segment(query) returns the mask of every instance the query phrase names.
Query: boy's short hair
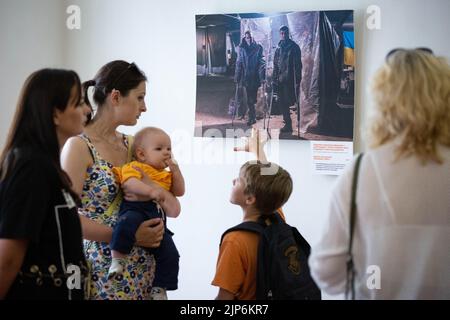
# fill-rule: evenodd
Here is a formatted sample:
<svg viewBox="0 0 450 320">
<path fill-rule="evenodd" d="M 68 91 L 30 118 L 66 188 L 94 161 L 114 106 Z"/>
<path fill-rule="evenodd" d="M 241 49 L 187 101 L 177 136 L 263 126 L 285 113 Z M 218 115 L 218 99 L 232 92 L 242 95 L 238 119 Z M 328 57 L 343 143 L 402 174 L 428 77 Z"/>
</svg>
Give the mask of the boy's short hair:
<svg viewBox="0 0 450 320">
<path fill-rule="evenodd" d="M 260 211 L 262 215 L 268 215 L 274 212 L 287 202 L 293 190 L 293 182 L 289 173 L 280 166 L 274 163 L 264 163 L 252 161 L 247 161 L 240 169 L 245 185 L 244 194 L 255 196 L 255 207 Z M 261 169 L 277 166 L 278 170 L 273 174 L 262 174 Z"/>
<path fill-rule="evenodd" d="M 155 127 L 145 127 L 137 132 L 134 136 L 134 141 L 132 147 L 132 153 L 136 158 L 136 148 L 140 147 L 144 147 L 143 146 L 146 136 L 157 133 L 165 133 L 162 129 Z"/>
</svg>

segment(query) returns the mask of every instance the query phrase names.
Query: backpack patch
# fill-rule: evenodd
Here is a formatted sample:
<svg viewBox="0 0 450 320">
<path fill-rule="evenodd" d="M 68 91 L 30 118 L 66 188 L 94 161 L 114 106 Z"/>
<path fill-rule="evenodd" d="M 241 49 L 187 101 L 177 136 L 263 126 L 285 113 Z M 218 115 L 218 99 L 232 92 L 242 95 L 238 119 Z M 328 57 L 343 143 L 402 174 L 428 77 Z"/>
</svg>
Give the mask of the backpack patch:
<svg viewBox="0 0 450 320">
<path fill-rule="evenodd" d="M 288 268 L 293 274 L 298 275 L 300 274 L 300 263 L 297 257 L 298 251 L 298 247 L 294 245 L 293 245 L 291 246 L 290 246 L 285 250 L 284 255 L 289 258 L 289 263 Z"/>
</svg>

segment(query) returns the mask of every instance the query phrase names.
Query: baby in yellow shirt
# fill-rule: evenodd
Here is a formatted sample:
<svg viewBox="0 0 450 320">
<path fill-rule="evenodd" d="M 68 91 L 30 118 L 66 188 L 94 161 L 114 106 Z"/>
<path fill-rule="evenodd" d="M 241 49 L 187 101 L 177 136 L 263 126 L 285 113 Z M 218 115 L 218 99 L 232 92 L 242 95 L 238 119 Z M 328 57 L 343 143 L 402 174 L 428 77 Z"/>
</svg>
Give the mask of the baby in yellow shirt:
<svg viewBox="0 0 450 320">
<path fill-rule="evenodd" d="M 110 244 L 112 257 L 112 261 L 109 271 L 109 276 L 113 277 L 123 272 L 124 260 L 131 250 L 135 242 L 135 233 L 140 224 L 144 221 L 153 218 L 162 217 L 165 223 L 165 230 L 163 238 L 159 247 L 155 249 L 149 249 L 154 255 L 156 262 L 156 268 L 152 291 L 152 299 L 167 299 L 166 290 L 176 290 L 178 282 L 179 260 L 179 254 L 172 238 L 173 233 L 167 229 L 164 212 L 157 202 L 158 195 L 156 201 L 132 201 L 123 200 L 120 208 L 118 221 L 113 231 L 112 240 Z M 147 127 L 136 133 L 133 148 L 133 153 L 136 160 L 121 167 L 112 168 L 121 184 L 131 178 L 142 179 L 142 173 L 146 174 L 151 180 L 176 196 L 182 196 L 185 190 L 184 179 L 178 166 L 172 158 L 170 137 L 161 129 L 153 127 Z"/>
</svg>

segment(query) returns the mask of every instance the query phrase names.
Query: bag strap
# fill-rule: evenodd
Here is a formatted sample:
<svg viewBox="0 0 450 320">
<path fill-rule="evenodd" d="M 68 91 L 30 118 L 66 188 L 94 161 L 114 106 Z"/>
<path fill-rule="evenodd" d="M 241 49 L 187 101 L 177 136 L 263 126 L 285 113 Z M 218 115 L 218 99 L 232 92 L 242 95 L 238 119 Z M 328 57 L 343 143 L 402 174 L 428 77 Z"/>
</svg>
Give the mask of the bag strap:
<svg viewBox="0 0 450 320">
<path fill-rule="evenodd" d="M 123 199 L 123 193 L 120 188 L 113 201 L 108 208 L 106 212 L 106 216 L 110 216 L 116 212 L 121 203 Z M 126 136 L 128 147 L 127 162 L 131 162 L 132 158 L 132 145 L 134 141 L 134 137 L 130 135 Z"/>
<path fill-rule="evenodd" d="M 222 234 L 220 244 L 221 245 L 226 234 L 227 234 L 234 231 L 247 231 L 256 233 L 261 235 L 264 232 L 265 226 L 258 222 L 251 221 L 247 221 L 239 224 L 227 230 Z"/>
<path fill-rule="evenodd" d="M 351 195 L 350 211 L 349 228 L 349 242 L 348 247 L 347 270 L 347 276 L 345 296 L 348 301 L 349 290 L 351 290 L 351 300 L 355 300 L 355 289 L 354 284 L 355 272 L 352 252 L 353 238 L 354 229 L 356 217 L 356 208 L 357 210 L 356 201 L 357 185 L 358 181 L 359 171 L 361 160 L 363 156 L 363 153 L 360 153 L 357 157 L 354 169 L 352 184 Z"/>
<path fill-rule="evenodd" d="M 95 148 L 90 140 L 90 138 L 84 133 L 83 133 L 78 136 L 87 144 L 87 145 L 93 161 L 94 163 L 98 161 L 98 155 L 96 150 L 95 149 Z"/>
<path fill-rule="evenodd" d="M 225 235 L 230 232 L 235 231 L 248 231 L 257 233 L 261 235 L 264 231 L 264 230 L 268 225 L 268 221 L 270 221 L 269 224 L 280 224 L 285 222 L 281 217 L 277 211 L 276 211 L 269 215 L 260 215 L 257 221 L 249 221 L 243 222 L 227 230 L 222 234 L 220 244 L 221 244 Z"/>
</svg>

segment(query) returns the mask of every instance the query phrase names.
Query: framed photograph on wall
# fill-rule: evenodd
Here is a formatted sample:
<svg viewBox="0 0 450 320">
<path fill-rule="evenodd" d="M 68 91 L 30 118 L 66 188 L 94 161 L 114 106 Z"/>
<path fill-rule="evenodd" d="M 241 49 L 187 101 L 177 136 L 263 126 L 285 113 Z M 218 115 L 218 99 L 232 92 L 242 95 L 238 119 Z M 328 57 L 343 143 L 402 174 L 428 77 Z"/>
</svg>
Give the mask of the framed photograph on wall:
<svg viewBox="0 0 450 320">
<path fill-rule="evenodd" d="M 197 83 L 195 120 L 196 126 L 195 135 L 223 137 L 244 135 L 252 127 L 266 129 L 272 138 L 302 140 L 353 141 L 355 76 L 354 33 L 353 10 L 340 10 L 338 11 L 314 11 L 275 13 L 271 14 L 252 13 L 196 15 L 197 65 Z"/>
</svg>

